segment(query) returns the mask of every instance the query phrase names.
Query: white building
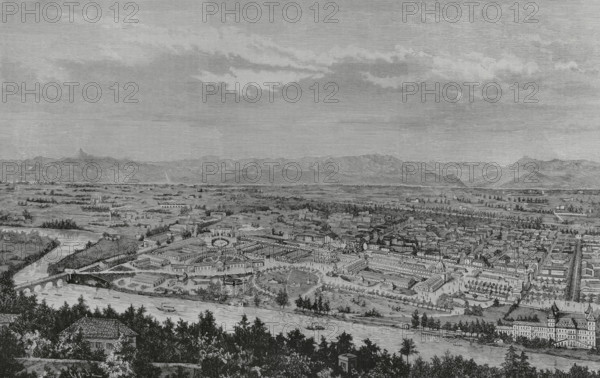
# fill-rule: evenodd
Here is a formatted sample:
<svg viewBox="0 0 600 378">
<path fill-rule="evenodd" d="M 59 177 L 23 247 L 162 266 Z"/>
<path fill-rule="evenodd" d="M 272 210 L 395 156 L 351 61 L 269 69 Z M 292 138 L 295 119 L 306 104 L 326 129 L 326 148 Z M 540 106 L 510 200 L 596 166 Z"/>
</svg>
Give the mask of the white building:
<svg viewBox="0 0 600 378">
<path fill-rule="evenodd" d="M 497 327 L 498 332 L 509 334 L 515 338 L 520 337 L 525 337 L 529 339 L 537 338 L 544 339 L 553 340 L 556 346 L 571 348 L 591 349 L 596 347 L 596 326 L 597 320 L 590 305 L 584 314 L 568 313 L 564 313 L 560 311 L 555 302 L 548 312 L 546 322 L 525 322 L 517 321 L 513 323 L 512 327 L 504 326 Z"/>
</svg>

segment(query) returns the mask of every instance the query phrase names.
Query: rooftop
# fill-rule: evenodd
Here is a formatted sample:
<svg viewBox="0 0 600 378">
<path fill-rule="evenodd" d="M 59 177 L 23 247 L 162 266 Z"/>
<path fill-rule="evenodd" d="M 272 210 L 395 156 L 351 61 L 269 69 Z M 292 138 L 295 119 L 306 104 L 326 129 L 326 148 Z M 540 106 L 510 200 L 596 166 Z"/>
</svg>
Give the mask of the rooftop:
<svg viewBox="0 0 600 378">
<path fill-rule="evenodd" d="M 82 331 L 84 338 L 116 339 L 117 339 L 122 335 L 129 337 L 137 336 L 137 333 L 126 326 L 116 319 L 105 319 L 85 317 L 80 319 L 64 330 L 61 334 L 70 333 L 74 333 Z"/>
</svg>

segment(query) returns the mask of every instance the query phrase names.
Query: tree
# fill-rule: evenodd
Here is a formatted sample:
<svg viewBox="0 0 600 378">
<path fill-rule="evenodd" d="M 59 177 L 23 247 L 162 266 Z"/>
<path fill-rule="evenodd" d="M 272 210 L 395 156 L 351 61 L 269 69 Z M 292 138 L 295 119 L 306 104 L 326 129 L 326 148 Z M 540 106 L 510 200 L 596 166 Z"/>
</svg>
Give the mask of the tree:
<svg viewBox="0 0 600 378">
<path fill-rule="evenodd" d="M 53 358 L 88 360 L 95 357 L 91 350 L 90 344 L 83 338 L 83 334 L 81 330 L 76 333 L 69 333 L 65 335 L 61 335 L 57 344 L 56 344 L 54 353 L 57 355 Z"/>
<path fill-rule="evenodd" d="M 289 299 L 287 291 L 284 289 L 280 289 L 277 295 L 275 300 L 278 305 L 283 308 L 285 308 L 288 304 L 289 306 Z"/>
<path fill-rule="evenodd" d="M 313 313 L 317 313 L 319 311 L 318 307 L 318 303 L 317 300 L 315 300 L 310 308 L 313 312 Z"/>
<path fill-rule="evenodd" d="M 421 327 L 424 328 L 428 326 L 428 318 L 426 314 L 427 313 L 423 313 L 423 314 L 421 318 Z"/>
<path fill-rule="evenodd" d="M 359 348 L 357 355 L 359 361 L 361 361 L 361 368 L 366 371 L 369 371 L 374 368 L 377 362 L 381 349 L 368 338 L 362 341 L 364 345 Z"/>
<path fill-rule="evenodd" d="M 205 336 L 209 338 L 213 338 L 219 334 L 220 330 L 216 324 L 216 320 L 212 312 L 207 310 L 199 315 L 199 319 L 198 326 L 201 336 Z"/>
<path fill-rule="evenodd" d="M 332 346 L 337 349 L 337 355 L 341 354 L 353 352 L 354 350 L 353 340 L 352 335 L 349 334 L 344 331 L 337 337 L 337 341 L 336 343 L 332 343 Z"/>
<path fill-rule="evenodd" d="M 309 358 L 298 353 L 294 352 L 290 354 L 280 354 L 262 369 L 265 375 L 266 376 L 293 377 L 307 377 L 312 375 L 313 364 Z"/>
<path fill-rule="evenodd" d="M 24 209 L 22 213 L 24 219 L 29 221 L 33 221 L 33 217 L 31 213 L 26 209 Z"/>
<path fill-rule="evenodd" d="M 201 367 L 201 372 L 203 377 L 218 377 L 217 372 L 221 372 L 223 374 L 227 364 L 232 356 L 226 352 L 219 342 L 218 343 L 216 337 L 202 336 L 198 338 L 198 353 L 197 362 Z"/>
<path fill-rule="evenodd" d="M 366 377 L 370 378 L 389 377 L 405 377 L 409 376 L 408 366 L 404 362 L 401 355 L 394 354 L 390 356 L 386 349 L 381 354 L 375 367 L 370 371 Z"/>
<path fill-rule="evenodd" d="M 506 354 L 504 363 L 502 365 L 502 369 L 505 376 L 509 378 L 518 377 L 519 368 L 520 362 L 517 355 L 514 346 L 510 345 Z"/>
<path fill-rule="evenodd" d="M 132 365 L 132 361 L 135 353 L 135 350 L 131 343 L 127 341 L 122 337 L 115 344 L 113 349 L 104 362 L 100 364 L 101 369 L 107 374 L 109 378 L 133 378 L 135 375 Z"/>
<path fill-rule="evenodd" d="M 304 309 L 311 310 L 313 306 L 309 297 L 307 297 L 303 300 L 302 309 Z"/>
<path fill-rule="evenodd" d="M 6 327 L 0 328 L 0 340 L 3 340 L 0 344 L 0 376 L 5 377 L 12 377 L 17 376 L 17 373 L 23 370 L 24 366 L 16 360 L 16 357 L 21 357 L 24 352 L 19 346 L 18 340 L 12 332 Z"/>
<path fill-rule="evenodd" d="M 415 310 L 412 315 L 411 323 L 413 328 L 418 328 L 419 324 L 420 324 L 419 315 L 418 311 L 416 310 Z"/>
<path fill-rule="evenodd" d="M 261 301 L 260 297 L 258 293 L 255 293 L 253 301 L 254 301 L 254 305 L 257 307 L 259 307 L 261 303 Z"/>
<path fill-rule="evenodd" d="M 36 330 L 32 332 L 27 332 L 20 337 L 20 343 L 24 346 L 26 355 L 29 357 L 47 357 L 50 352 L 52 348 L 51 341 L 45 338 L 40 334 L 39 330 Z"/>
<path fill-rule="evenodd" d="M 427 327 L 430 329 L 435 329 L 436 325 L 436 321 L 433 317 L 429 317 L 427 321 Z"/>
<path fill-rule="evenodd" d="M 161 369 L 153 365 L 150 356 L 146 353 L 142 353 L 139 349 L 135 354 L 132 365 L 133 370 L 136 377 L 153 378 L 160 378 L 161 374 Z"/>
<path fill-rule="evenodd" d="M 409 362 L 409 356 L 414 354 L 418 354 L 418 351 L 416 350 L 416 346 L 413 340 L 407 338 L 403 338 L 400 351 L 401 354 L 406 356 L 407 360 L 407 365 Z"/>
<path fill-rule="evenodd" d="M 519 357 L 518 366 L 518 376 L 521 377 L 527 377 L 531 375 L 535 375 L 533 370 L 528 360 L 530 358 L 522 351 Z"/>
</svg>

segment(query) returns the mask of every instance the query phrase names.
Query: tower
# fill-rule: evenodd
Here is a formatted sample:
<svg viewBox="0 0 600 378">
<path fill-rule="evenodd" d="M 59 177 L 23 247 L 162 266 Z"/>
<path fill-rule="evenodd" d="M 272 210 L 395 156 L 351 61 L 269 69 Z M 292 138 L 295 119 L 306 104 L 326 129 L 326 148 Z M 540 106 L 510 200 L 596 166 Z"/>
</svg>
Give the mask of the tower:
<svg viewBox="0 0 600 378">
<path fill-rule="evenodd" d="M 547 318 L 547 323 L 549 328 L 555 328 L 556 320 L 553 313 L 548 313 Z"/>
<path fill-rule="evenodd" d="M 555 302 L 554 302 L 550 309 L 549 308 L 549 312 L 547 316 L 548 334 L 550 338 L 556 341 L 557 338 L 556 333 L 556 321 L 558 320 L 559 316 L 559 310 Z"/>
<path fill-rule="evenodd" d="M 593 332 L 595 336 L 596 328 L 596 318 L 595 318 L 591 304 L 589 304 L 587 309 L 585 312 L 585 317 L 587 321 L 588 330 Z"/>
</svg>

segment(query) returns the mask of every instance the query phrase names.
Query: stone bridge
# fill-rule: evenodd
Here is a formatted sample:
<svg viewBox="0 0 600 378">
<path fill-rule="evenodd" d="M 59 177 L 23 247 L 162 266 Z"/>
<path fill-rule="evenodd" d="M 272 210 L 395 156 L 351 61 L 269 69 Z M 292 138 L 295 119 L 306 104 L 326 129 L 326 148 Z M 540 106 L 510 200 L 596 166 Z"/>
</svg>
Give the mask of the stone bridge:
<svg viewBox="0 0 600 378">
<path fill-rule="evenodd" d="M 68 283 L 75 284 L 79 284 L 97 287 L 102 287 L 106 288 L 110 287 L 111 281 L 118 278 L 134 275 L 130 272 L 96 272 L 92 273 L 80 272 L 65 273 L 67 272 L 20 284 L 15 286 L 16 291 L 25 293 L 38 292 L 46 288 L 57 287 L 61 287 Z"/>
<path fill-rule="evenodd" d="M 15 286 L 15 290 L 18 292 L 28 293 L 41 291 L 42 289 L 55 286 L 60 287 L 66 284 L 70 279 L 71 274 L 67 273 L 61 273 L 59 274 L 42 278 L 34 281 L 28 282 L 21 284 Z"/>
</svg>

